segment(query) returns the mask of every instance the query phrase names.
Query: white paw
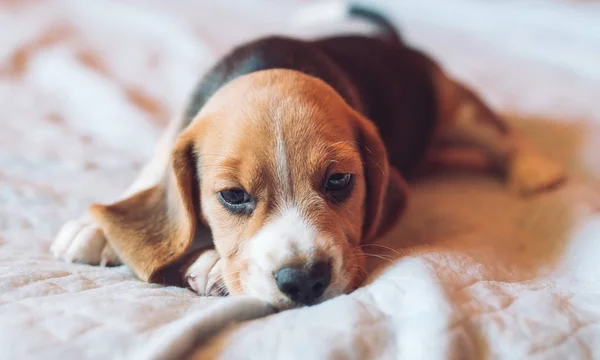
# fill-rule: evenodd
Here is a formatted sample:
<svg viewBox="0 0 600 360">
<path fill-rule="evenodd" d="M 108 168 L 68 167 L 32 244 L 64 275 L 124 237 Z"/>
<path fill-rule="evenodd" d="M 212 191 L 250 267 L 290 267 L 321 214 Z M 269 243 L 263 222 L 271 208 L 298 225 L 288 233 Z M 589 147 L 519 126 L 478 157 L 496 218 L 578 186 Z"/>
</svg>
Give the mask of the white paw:
<svg viewBox="0 0 600 360">
<path fill-rule="evenodd" d="M 51 246 L 50 250 L 55 257 L 70 262 L 83 263 L 93 265 L 120 265 L 121 262 L 115 252 L 107 242 L 101 229 L 91 220 L 87 219 L 68 221 L 63 225 Z"/>
<path fill-rule="evenodd" d="M 509 170 L 509 182 L 512 189 L 523 195 L 526 195 L 550 188 L 559 184 L 566 179 L 566 174 L 563 168 L 558 164 L 552 160 L 540 154 L 525 152 L 517 155 L 512 161 Z"/>
<path fill-rule="evenodd" d="M 198 295 L 207 296 L 224 296 L 229 295 L 222 277 L 221 260 L 216 250 L 211 249 L 203 252 L 186 271 L 184 275 L 187 283 Z"/>
</svg>

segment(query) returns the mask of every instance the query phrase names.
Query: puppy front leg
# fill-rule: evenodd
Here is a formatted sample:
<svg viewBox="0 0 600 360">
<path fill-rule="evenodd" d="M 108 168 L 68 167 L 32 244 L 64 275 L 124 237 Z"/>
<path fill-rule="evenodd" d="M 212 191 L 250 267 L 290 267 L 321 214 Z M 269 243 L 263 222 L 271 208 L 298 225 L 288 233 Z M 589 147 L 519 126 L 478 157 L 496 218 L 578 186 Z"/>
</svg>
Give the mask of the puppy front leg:
<svg viewBox="0 0 600 360">
<path fill-rule="evenodd" d="M 100 228 L 87 213 L 78 219 L 66 222 L 59 231 L 50 249 L 54 256 L 65 261 L 83 263 L 94 265 L 120 265 L 122 262 L 107 241 Z M 152 159 L 141 171 L 136 179 L 116 200 L 123 200 L 142 190 L 152 187 L 161 180 L 169 164 L 170 153 L 179 132 L 188 124 L 184 117 L 179 117 L 170 122 L 160 139 Z"/>
<path fill-rule="evenodd" d="M 210 248 L 198 251 L 189 255 L 189 259 L 183 265 L 184 282 L 194 291 L 199 295 L 206 296 L 224 296 L 228 295 L 228 291 L 226 287 L 222 276 L 221 259 L 219 255 L 215 249 Z"/>
<path fill-rule="evenodd" d="M 512 129 L 479 99 L 472 91 L 450 79 L 439 70 L 434 78 L 438 92 L 438 106 L 440 114 L 437 138 L 438 143 L 457 143 L 474 147 L 484 152 L 490 160 L 504 172 L 507 177 L 510 188 L 523 195 L 529 194 L 544 190 L 559 184 L 566 178 L 565 170 L 557 163 L 547 157 L 524 136 Z"/>
</svg>

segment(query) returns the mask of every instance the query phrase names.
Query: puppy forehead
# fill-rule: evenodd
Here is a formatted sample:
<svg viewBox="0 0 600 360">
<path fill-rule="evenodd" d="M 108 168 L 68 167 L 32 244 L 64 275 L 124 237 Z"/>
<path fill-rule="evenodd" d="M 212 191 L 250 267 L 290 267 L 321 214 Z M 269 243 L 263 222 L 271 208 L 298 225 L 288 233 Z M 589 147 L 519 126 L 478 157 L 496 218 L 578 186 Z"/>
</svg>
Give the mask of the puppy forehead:
<svg viewBox="0 0 600 360">
<path fill-rule="evenodd" d="M 301 170 L 320 165 L 320 163 L 337 154 L 351 154 L 356 148 L 353 131 L 346 103 L 330 87 L 319 80 L 294 71 L 282 70 L 270 70 L 250 75 L 244 76 L 227 85 L 223 92 L 217 92 L 214 103 L 210 104 L 213 109 L 210 133 L 205 138 L 204 154 L 207 162 L 216 163 L 223 163 L 233 167 L 242 167 L 249 171 L 267 170 L 274 172 L 284 159 L 295 169 Z"/>
</svg>

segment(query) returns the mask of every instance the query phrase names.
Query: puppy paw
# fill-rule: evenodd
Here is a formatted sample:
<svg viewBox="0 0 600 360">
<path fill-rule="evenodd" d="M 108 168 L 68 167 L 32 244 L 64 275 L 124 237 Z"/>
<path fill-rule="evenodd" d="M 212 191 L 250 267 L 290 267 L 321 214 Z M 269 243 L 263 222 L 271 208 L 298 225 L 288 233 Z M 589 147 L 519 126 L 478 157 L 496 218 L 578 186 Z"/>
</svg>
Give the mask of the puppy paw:
<svg viewBox="0 0 600 360">
<path fill-rule="evenodd" d="M 83 263 L 93 265 L 100 265 L 104 266 L 111 265 L 120 265 L 121 261 L 107 241 L 100 227 L 91 220 L 87 219 L 70 221 L 63 225 L 52 244 L 50 249 L 53 255 L 58 258 L 70 262 Z"/>
<path fill-rule="evenodd" d="M 122 264 L 122 262 L 110 244 L 109 244 L 107 240 L 106 243 L 101 255 L 100 262 L 100 266 L 117 266 Z"/>
<path fill-rule="evenodd" d="M 530 153 L 526 152 L 515 156 L 510 165 L 509 172 L 509 185 L 512 190 L 522 195 L 527 195 L 548 189 L 560 184 L 566 179 L 566 174 L 563 168 L 559 164 L 548 158 L 536 153 Z"/>
<path fill-rule="evenodd" d="M 228 292 L 222 276 L 221 260 L 216 250 L 211 249 L 203 252 L 186 271 L 184 275 L 187 283 L 191 289 L 195 291 L 198 295 L 205 296 L 227 296 Z"/>
</svg>

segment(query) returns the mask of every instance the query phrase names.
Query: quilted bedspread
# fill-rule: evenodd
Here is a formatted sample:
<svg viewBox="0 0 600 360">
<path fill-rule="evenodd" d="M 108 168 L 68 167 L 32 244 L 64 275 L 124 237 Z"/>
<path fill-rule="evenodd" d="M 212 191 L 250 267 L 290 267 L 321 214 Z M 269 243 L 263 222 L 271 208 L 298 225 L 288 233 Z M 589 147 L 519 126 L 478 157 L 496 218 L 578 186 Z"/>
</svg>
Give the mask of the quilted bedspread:
<svg viewBox="0 0 600 360">
<path fill-rule="evenodd" d="M 370 278 L 360 290 L 313 307 L 275 313 L 265 304 L 246 297 L 202 298 L 185 289 L 139 282 L 126 267 L 105 268 L 59 262 L 48 253 L 52 238 L 64 221 L 79 216 L 92 201 L 109 201 L 127 186 L 150 154 L 161 128 L 183 103 L 203 71 L 235 43 L 271 32 L 309 36 L 330 31 L 339 3 L 310 10 L 315 1 L 191 1 L 26 0 L 0 2 L 0 359 L 164 359 L 168 358 L 285 359 L 494 359 L 600 359 L 600 30 L 600 4 L 581 1 L 494 2 L 467 0 L 417 1 L 378 0 L 371 3 L 387 11 L 400 26 L 406 39 L 438 58 L 450 73 L 476 89 L 490 104 L 569 170 L 570 182 L 555 191 L 528 198 L 516 197 L 495 177 L 458 171 L 439 171 L 411 185 L 413 194 L 408 210 L 394 231 L 375 246 L 368 247 Z"/>
</svg>

